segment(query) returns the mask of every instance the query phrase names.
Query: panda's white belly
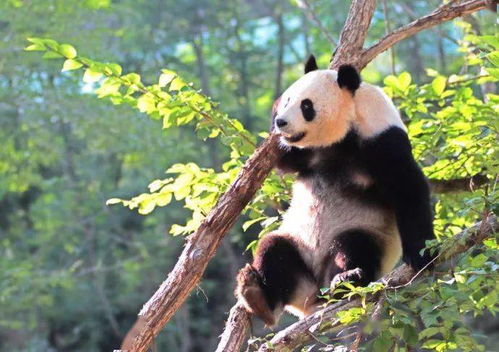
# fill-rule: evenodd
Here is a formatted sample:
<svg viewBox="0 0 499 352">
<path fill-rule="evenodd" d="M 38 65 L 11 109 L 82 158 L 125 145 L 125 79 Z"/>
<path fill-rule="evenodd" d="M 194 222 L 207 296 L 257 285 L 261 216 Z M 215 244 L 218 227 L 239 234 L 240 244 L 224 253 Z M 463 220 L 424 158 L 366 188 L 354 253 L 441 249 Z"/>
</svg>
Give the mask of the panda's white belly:
<svg viewBox="0 0 499 352">
<path fill-rule="evenodd" d="M 383 248 L 385 249 L 381 265 L 381 274 L 384 274 L 392 269 L 400 257 L 401 246 L 394 215 L 387 211 L 344 196 L 337 188 L 325 184 L 316 178 L 313 182 L 307 183 L 297 180 L 293 187 L 293 197 L 289 208 L 285 214 L 278 232 L 288 234 L 297 239 L 303 247 L 299 249 L 305 260 L 316 274 L 320 271 L 321 265 L 330 252 L 332 240 L 337 235 L 344 231 L 354 228 L 360 228 L 372 232 L 380 241 L 384 242 Z"/>
</svg>

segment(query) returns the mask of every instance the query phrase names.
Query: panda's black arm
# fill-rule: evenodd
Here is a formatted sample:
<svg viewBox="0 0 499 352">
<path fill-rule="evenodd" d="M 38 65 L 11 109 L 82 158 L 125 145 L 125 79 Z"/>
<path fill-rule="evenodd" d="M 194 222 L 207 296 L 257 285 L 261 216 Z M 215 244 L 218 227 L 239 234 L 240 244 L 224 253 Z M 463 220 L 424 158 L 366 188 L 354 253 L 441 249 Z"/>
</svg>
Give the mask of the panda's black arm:
<svg viewBox="0 0 499 352">
<path fill-rule="evenodd" d="M 403 260 L 418 271 L 432 259 L 427 252 L 422 256 L 418 253 L 425 247 L 425 241 L 434 238 L 433 223 L 433 217 L 430 202 L 430 193 L 428 184 L 421 170 L 413 158 L 411 146 L 407 134 L 401 129 L 397 127 L 391 127 L 379 135 L 363 142 L 363 154 L 369 171 L 385 196 L 394 208 L 398 227 L 402 241 L 403 253 Z"/>
<path fill-rule="evenodd" d="M 309 161 L 312 156 L 312 150 L 308 149 L 302 149 L 294 147 L 289 148 L 291 149 L 286 150 L 278 160 L 276 166 L 278 172 L 282 174 L 287 173 L 296 173 L 294 172 L 302 173 L 306 173 L 309 168 Z"/>
</svg>

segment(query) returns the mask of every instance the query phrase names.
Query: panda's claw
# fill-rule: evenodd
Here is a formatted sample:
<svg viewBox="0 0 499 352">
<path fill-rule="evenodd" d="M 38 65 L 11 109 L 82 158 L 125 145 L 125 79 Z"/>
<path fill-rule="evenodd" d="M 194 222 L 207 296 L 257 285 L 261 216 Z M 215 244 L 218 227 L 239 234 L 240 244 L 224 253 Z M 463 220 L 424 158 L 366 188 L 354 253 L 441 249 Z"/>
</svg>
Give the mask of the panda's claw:
<svg viewBox="0 0 499 352">
<path fill-rule="evenodd" d="M 360 268 L 357 268 L 349 270 L 336 274 L 331 282 L 331 287 L 335 287 L 339 285 L 341 283 L 346 281 L 350 281 L 357 282 L 361 280 L 364 274 L 363 270 Z"/>
<path fill-rule="evenodd" d="M 237 276 L 237 287 L 235 291 L 235 294 L 238 300 L 245 306 L 246 310 L 262 319 L 267 326 L 270 327 L 274 326 L 276 322 L 276 318 L 268 304 L 261 286 L 261 279 L 259 274 L 250 264 L 246 264 L 246 266 L 240 270 Z"/>
</svg>

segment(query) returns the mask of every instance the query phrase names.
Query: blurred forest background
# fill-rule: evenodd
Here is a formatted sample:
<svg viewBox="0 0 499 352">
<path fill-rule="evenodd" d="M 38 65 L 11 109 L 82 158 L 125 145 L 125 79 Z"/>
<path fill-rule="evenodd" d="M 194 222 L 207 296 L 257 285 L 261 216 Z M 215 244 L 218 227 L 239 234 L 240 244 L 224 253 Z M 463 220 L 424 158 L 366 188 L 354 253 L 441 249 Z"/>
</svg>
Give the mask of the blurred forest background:
<svg viewBox="0 0 499 352">
<path fill-rule="evenodd" d="M 144 82 L 156 82 L 161 69 L 173 70 L 219 104 L 220 109 L 243 124 L 254 136 L 268 129 L 271 103 L 290 83 L 302 74 L 302 62 L 313 52 L 326 68 L 349 7 L 349 1 L 314 0 L 309 2 L 268 0 L 1 0 L 0 5 L 0 351 L 109 351 L 118 346 L 141 308 L 174 266 L 185 238 L 171 235 L 191 231 L 172 224 L 185 224 L 192 214 L 182 201 L 174 201 L 165 208 L 155 210 L 142 204 L 140 213 L 120 206 L 105 206 L 108 198 L 130 198 L 145 191 L 152 180 L 165 178 L 164 172 L 176 163 L 192 163 L 221 172 L 223 163 L 235 156 L 217 139 L 200 140 L 193 129 L 185 126 L 163 129 L 161 123 L 130 107 L 96 99 L 92 79 L 82 83 L 80 73 L 60 73 L 61 62 L 41 60 L 40 55 L 24 52 L 28 37 L 45 37 L 72 44 L 80 53 L 95 60 L 117 62 L 128 72 L 138 72 Z M 380 56 L 362 72 L 363 80 L 385 86 L 401 107 L 404 118 L 414 117 L 411 135 L 419 160 L 425 159 L 432 175 L 439 178 L 466 177 L 483 171 L 485 163 L 498 155 L 489 146 L 496 144 L 497 114 L 496 77 L 488 79 L 480 68 L 499 58 L 487 60 L 476 51 L 477 42 L 468 35 L 487 36 L 489 49 L 494 47 L 495 15 L 484 11 L 414 35 Z M 161 352 L 213 351 L 232 303 L 235 273 L 252 256 L 247 247 L 261 230 L 273 225 L 248 212 L 225 240 L 205 274 L 201 285 L 155 341 Z M 489 183 L 487 190 L 435 199 L 439 237 L 447 230 L 454 233 L 479 219 L 483 203 L 494 209 L 495 169 L 488 165 Z M 395 0 L 378 2 L 366 46 L 393 29 L 433 10 L 440 1 Z M 489 314 L 478 323 L 469 322 L 480 343 L 497 347 L 499 323 Z M 454 124 L 449 138 L 462 138 L 450 147 L 437 122 L 446 119 Z M 452 100 L 469 107 L 439 115 Z M 452 73 L 458 76 L 454 93 L 444 96 Z M 497 310 L 497 293 L 479 309 Z M 442 160 L 463 161 L 443 173 Z M 433 87 L 433 92 L 422 95 L 421 87 Z M 471 122 L 481 120 L 478 133 Z"/>
</svg>

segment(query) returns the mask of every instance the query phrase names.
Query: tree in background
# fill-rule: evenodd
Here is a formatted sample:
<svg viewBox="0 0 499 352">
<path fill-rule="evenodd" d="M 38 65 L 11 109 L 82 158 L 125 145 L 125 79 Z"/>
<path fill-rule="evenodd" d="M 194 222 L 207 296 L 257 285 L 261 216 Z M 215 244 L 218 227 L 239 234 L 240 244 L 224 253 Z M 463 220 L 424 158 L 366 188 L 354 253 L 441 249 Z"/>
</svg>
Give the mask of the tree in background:
<svg viewBox="0 0 499 352">
<path fill-rule="evenodd" d="M 319 54 L 323 65 L 328 63 L 332 44 L 314 18 L 333 33 L 339 33 L 349 4 L 320 1 L 309 4 L 307 12 L 287 3 L 266 1 L 219 3 L 152 1 L 74 1 L 5 2 L 1 6 L 0 30 L 5 32 L 0 74 L 2 154 L 0 172 L 0 230 L 2 234 L 2 277 L 0 291 L 2 350 L 107 350 L 118 345 L 144 300 L 151 295 L 177 257 L 181 242 L 163 235 L 167 228 L 176 235 L 192 233 L 253 151 L 258 131 L 266 130 L 268 110 L 275 95 L 301 73 L 300 63 L 310 50 Z M 492 91 L 497 80 L 497 37 L 491 37 L 490 16 L 482 14 L 461 22 L 462 30 L 448 23 L 439 29 L 438 41 L 434 32 L 419 35 L 408 51 L 404 46 L 413 38 L 395 47 L 395 65 L 387 65 L 389 56 L 381 57 L 363 71 L 363 78 L 375 84 L 394 71 L 383 81 L 408 120 L 415 150 L 428 176 L 441 180 L 465 179 L 478 173 L 488 176 L 488 184 L 471 192 L 436 197 L 437 227 L 442 240 L 481 218 L 484 209 L 493 210 L 496 205 L 494 152 L 497 135 L 497 98 Z M 446 283 L 427 281 L 419 285 L 419 289 L 434 285 L 420 330 L 410 329 L 417 308 L 408 303 L 417 291 L 388 304 L 393 329 L 370 342 L 380 347 L 419 332 L 420 345 L 437 350 L 478 347 L 467 329 L 461 330 L 459 314 L 497 309 L 493 262 L 497 261 L 493 239 L 488 241 L 484 253 L 468 253 L 450 273 Z M 159 350 L 213 350 L 232 299 L 233 277 L 242 260 L 240 253 L 256 237 L 242 233 L 237 227 L 221 247 L 222 253 L 207 269 L 202 286 L 156 340 Z M 288 180 L 271 176 L 245 211 L 243 228 L 262 235 L 275 227 L 287 198 Z M 118 61 L 131 73 L 123 74 L 120 67 L 77 56 L 71 46 L 34 40 L 31 49 L 48 51 L 47 56 L 65 56 L 64 71 L 86 66 L 83 84 L 71 72 L 59 76 L 55 65 L 48 69 L 34 57 L 21 53 L 25 37 L 52 37 L 72 43 L 88 57 Z M 437 3 L 399 1 L 385 5 L 393 29 L 433 9 Z M 152 181 L 149 191 L 124 203 L 146 215 L 156 207 L 168 205 L 167 211 L 144 217 L 103 205 L 107 198 L 139 194 L 148 180 L 158 178 L 162 169 L 169 166 L 171 178 Z M 375 15 L 368 42 L 386 32 L 382 7 Z M 186 84 L 193 79 L 204 92 L 221 102 L 220 108 Z M 162 122 L 163 132 L 156 122 L 146 120 L 121 104 L 128 104 Z M 88 93 L 93 90 L 116 105 L 98 104 Z M 196 136 L 213 140 L 209 147 L 198 143 Z M 228 119 L 221 109 L 242 121 Z M 166 66 L 158 80 L 155 72 Z M 427 64 L 440 70 L 425 71 Z"/>
</svg>

